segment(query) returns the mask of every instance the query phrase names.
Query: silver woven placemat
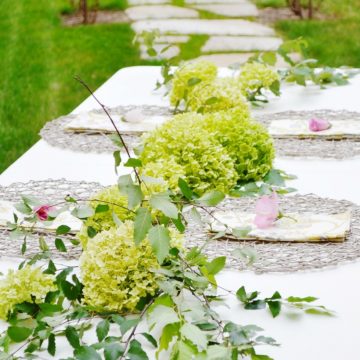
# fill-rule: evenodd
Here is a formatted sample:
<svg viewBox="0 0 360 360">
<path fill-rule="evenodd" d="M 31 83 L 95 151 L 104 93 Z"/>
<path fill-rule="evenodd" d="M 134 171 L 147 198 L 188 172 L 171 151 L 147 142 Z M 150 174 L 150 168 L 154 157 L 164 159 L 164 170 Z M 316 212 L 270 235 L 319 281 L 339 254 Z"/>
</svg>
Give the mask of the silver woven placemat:
<svg viewBox="0 0 360 360">
<path fill-rule="evenodd" d="M 243 270 L 249 268 L 245 262 L 232 255 L 233 250 L 237 249 L 252 248 L 257 254 L 256 259 L 250 268 L 257 273 L 274 272 L 293 272 L 305 270 L 317 269 L 334 266 L 344 263 L 354 261 L 360 257 L 360 207 L 348 201 L 323 198 L 311 194 L 282 197 L 280 201 L 282 212 L 310 212 L 337 213 L 352 210 L 352 216 L 351 232 L 344 243 L 294 243 L 282 242 L 238 241 L 222 239 L 210 240 L 206 228 L 190 222 L 186 235 L 186 243 L 187 247 L 196 246 L 202 246 L 206 241 L 205 251 L 211 258 L 224 255 L 228 258 L 227 267 Z M 61 201 L 67 194 L 79 199 L 87 199 L 92 194 L 103 187 L 97 183 L 75 182 L 62 179 L 58 180 L 33 181 L 26 183 L 15 183 L 6 187 L 0 187 L 0 199 L 16 202 L 20 199 L 21 194 L 34 195 L 50 204 Z M 14 240 L 9 238 L 9 230 L 0 230 L 0 256 L 20 256 L 20 251 L 22 239 Z M 239 209 L 253 213 L 256 199 L 252 198 L 241 198 L 239 199 L 227 199 L 218 209 Z M 49 246 L 54 252 L 54 257 L 70 259 L 77 259 L 81 252 L 81 248 L 70 245 L 67 253 L 60 253 L 54 250 L 54 235 L 46 234 L 46 239 Z M 39 251 L 38 236 L 28 238 L 28 249 L 27 256 L 34 255 Z"/>
<path fill-rule="evenodd" d="M 330 140 L 317 138 L 311 139 L 278 139 L 274 138 L 275 147 L 277 156 L 308 158 L 343 159 L 360 156 L 360 139 L 352 139 Z M 289 111 L 270 114 L 256 114 L 254 118 L 268 127 L 272 120 L 281 120 L 302 119 L 307 120 L 313 117 L 322 118 L 326 119 L 330 121 L 335 120 L 360 120 L 360 113 L 346 110 L 337 110 L 321 109 L 323 110 L 303 111 Z"/>
<path fill-rule="evenodd" d="M 112 152 L 117 149 L 109 138 L 107 134 L 95 133 L 78 133 L 66 131 L 64 130 L 66 125 L 72 121 L 77 115 L 69 114 L 48 122 L 44 126 L 40 132 L 41 137 L 52 146 L 83 152 L 104 153 Z M 172 116 L 173 112 L 169 108 L 160 106 L 150 105 L 128 105 L 126 106 L 118 106 L 114 108 L 110 108 L 109 111 L 112 114 L 118 114 L 122 115 L 131 110 L 139 110 L 148 116 L 155 115 Z M 134 135 L 124 134 L 123 137 L 125 142 L 130 148 L 134 148 L 140 144 L 140 135 Z M 103 113 L 103 109 L 96 109 L 91 112 L 98 113 Z"/>
<path fill-rule="evenodd" d="M 9 186 L 0 186 L 0 199 L 13 202 L 17 202 L 21 199 L 21 195 L 25 195 L 34 196 L 41 200 L 45 204 L 54 204 L 62 201 L 68 195 L 78 199 L 88 199 L 90 195 L 102 188 L 99 183 L 91 182 L 71 182 L 64 179 L 56 180 L 50 179 L 41 181 L 32 181 L 25 183 L 14 183 Z M 58 252 L 54 244 L 56 236 L 52 233 L 46 232 L 41 233 L 50 249 L 52 258 L 61 259 L 78 259 L 81 253 L 81 246 L 75 246 L 64 237 L 65 243 L 67 248 L 67 252 Z M 21 247 L 23 242 L 23 238 L 11 238 L 8 229 L 0 228 L 0 256 L 17 257 L 22 257 L 21 252 Z M 40 252 L 39 243 L 39 234 L 34 234 L 27 237 L 27 250 L 24 256 L 28 258 Z"/>
</svg>

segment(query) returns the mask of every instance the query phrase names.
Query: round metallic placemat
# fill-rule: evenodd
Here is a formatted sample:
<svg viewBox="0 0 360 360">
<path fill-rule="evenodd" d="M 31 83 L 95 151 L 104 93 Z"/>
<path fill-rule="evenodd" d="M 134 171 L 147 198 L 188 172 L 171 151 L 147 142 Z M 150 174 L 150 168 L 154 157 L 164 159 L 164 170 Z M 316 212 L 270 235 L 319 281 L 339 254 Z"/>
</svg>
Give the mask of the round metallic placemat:
<svg viewBox="0 0 360 360">
<path fill-rule="evenodd" d="M 69 114 L 48 122 L 44 126 L 40 132 L 41 137 L 52 146 L 83 152 L 104 153 L 110 153 L 116 150 L 116 147 L 109 138 L 107 134 L 95 133 L 77 133 L 64 130 L 66 125 L 72 121 L 77 115 L 73 114 Z M 149 116 L 155 115 L 172 116 L 173 112 L 169 108 L 160 106 L 150 105 L 128 105 L 126 106 L 119 106 L 109 109 L 110 114 L 118 114 L 122 115 L 131 110 L 139 110 Z M 140 140 L 141 134 L 137 135 L 123 134 L 124 141 L 130 148 L 134 148 L 140 144 Z M 96 113 L 103 113 L 102 108 L 90 111 Z"/>
<path fill-rule="evenodd" d="M 292 272 L 330 267 L 360 259 L 360 207 L 349 201 L 323 198 L 311 194 L 280 197 L 280 205 L 282 212 L 296 212 L 303 213 L 311 211 L 333 214 L 351 210 L 352 216 L 351 231 L 343 243 L 333 243 L 329 242 L 319 243 L 264 242 L 260 241 L 243 241 L 224 239 L 211 240 L 205 225 L 201 226 L 190 221 L 186 233 L 186 247 L 207 245 L 203 249 L 211 258 L 223 255 L 227 257 L 227 267 L 243 270 L 249 268 L 258 273 L 275 272 Z M 6 187 L 0 187 L 0 199 L 15 202 L 19 200 L 22 194 L 36 196 L 51 204 L 62 200 L 67 194 L 79 199 L 87 199 L 92 194 L 103 187 L 97 183 L 75 182 L 62 179 L 58 180 L 33 181 L 26 183 L 15 183 Z M 21 256 L 20 250 L 23 239 L 9 239 L 9 230 L 3 229 L 0 232 L 0 256 Z M 216 210 L 240 209 L 244 211 L 254 212 L 256 198 L 244 198 L 236 199 L 232 198 L 224 201 Z M 60 253 L 55 250 L 54 243 L 55 235 L 46 233 L 46 240 L 55 258 L 77 259 L 81 253 L 81 247 L 69 245 L 67 253 Z M 232 254 L 235 249 L 245 249 L 253 249 L 256 253 L 256 261 L 249 267 L 245 262 Z M 38 237 L 36 234 L 28 239 L 26 256 L 34 255 L 39 252 Z"/>
<path fill-rule="evenodd" d="M 277 156 L 311 158 L 340 159 L 352 158 L 360 155 L 360 139 L 352 139 L 330 140 L 317 138 L 311 139 L 300 139 L 296 138 L 282 139 L 274 138 L 275 147 Z M 268 114 L 256 114 L 254 118 L 268 127 L 271 121 L 276 120 L 282 120 L 301 119 L 308 120 L 314 117 L 326 119 L 330 121 L 333 120 L 360 120 L 360 113 L 344 110 L 337 110 L 321 109 L 323 110 L 303 111 L 290 111 Z"/>
</svg>

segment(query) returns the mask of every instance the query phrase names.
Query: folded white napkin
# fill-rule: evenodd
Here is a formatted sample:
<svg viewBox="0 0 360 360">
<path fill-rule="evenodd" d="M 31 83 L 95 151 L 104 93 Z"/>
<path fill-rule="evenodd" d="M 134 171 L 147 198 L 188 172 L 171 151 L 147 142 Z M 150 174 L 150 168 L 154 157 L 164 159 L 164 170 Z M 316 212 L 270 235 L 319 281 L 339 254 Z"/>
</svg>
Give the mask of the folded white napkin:
<svg viewBox="0 0 360 360">
<path fill-rule="evenodd" d="M 141 113 L 136 113 L 133 111 L 123 116 L 117 115 L 112 115 L 113 120 L 121 133 L 128 134 L 134 134 L 146 132 L 154 130 L 158 126 L 165 122 L 168 118 L 165 116 L 147 116 Z M 65 131 L 77 132 L 100 133 L 113 133 L 115 130 L 110 120 L 105 113 L 86 112 L 78 114 L 76 117 L 65 126 Z"/>
<path fill-rule="evenodd" d="M 269 127 L 269 133 L 273 136 L 279 138 L 287 138 L 291 137 L 310 138 L 317 137 L 333 139 L 346 138 L 360 138 L 360 121 L 356 120 L 334 120 L 330 121 L 331 126 L 329 129 L 315 132 L 309 129 L 309 121 L 307 120 L 294 119 L 294 120 L 272 120 Z"/>
<path fill-rule="evenodd" d="M 251 214 L 238 211 L 216 211 L 213 215 L 219 221 L 214 221 L 211 225 L 211 231 L 216 232 L 224 232 L 231 236 L 231 230 L 226 228 L 225 224 L 230 228 L 252 228 L 244 239 L 253 240 L 276 241 L 303 242 L 310 242 L 331 241 L 340 242 L 345 240 L 346 236 L 350 230 L 351 216 L 350 212 L 335 214 L 322 214 L 306 213 L 300 214 L 296 213 L 286 214 L 287 216 L 276 221 L 273 226 L 265 229 L 260 229 L 255 226 L 254 222 L 255 214 Z"/>
</svg>

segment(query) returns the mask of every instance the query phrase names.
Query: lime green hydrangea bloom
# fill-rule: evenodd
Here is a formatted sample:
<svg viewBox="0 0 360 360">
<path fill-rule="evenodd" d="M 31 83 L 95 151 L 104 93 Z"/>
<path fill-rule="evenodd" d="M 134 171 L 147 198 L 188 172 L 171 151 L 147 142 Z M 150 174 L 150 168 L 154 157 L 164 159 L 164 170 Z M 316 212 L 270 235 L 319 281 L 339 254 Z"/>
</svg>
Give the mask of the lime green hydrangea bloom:
<svg viewBox="0 0 360 360">
<path fill-rule="evenodd" d="M 269 89 L 273 83 L 280 80 L 279 75 L 272 69 L 266 65 L 261 63 L 253 62 L 255 63 L 247 63 L 242 66 L 238 79 L 244 94 L 245 94 L 249 91 L 253 92 L 261 88 Z"/>
<path fill-rule="evenodd" d="M 190 92 L 188 99 L 188 108 L 192 111 L 205 113 L 226 110 L 235 107 L 240 107 L 248 109 L 248 105 L 243 93 L 242 88 L 237 80 L 233 78 L 228 77 L 226 78 L 218 78 L 211 82 L 203 82 L 196 86 L 196 91 Z"/>
<path fill-rule="evenodd" d="M 147 239 L 143 240 L 140 245 L 136 246 L 133 237 L 133 222 L 127 221 L 120 226 L 97 234 L 94 238 L 90 239 L 86 248 L 80 258 L 81 278 L 84 285 L 84 303 L 99 311 L 113 311 L 121 313 L 134 312 L 140 299 L 149 295 L 153 296 L 158 288 L 157 284 L 158 276 L 150 270 L 159 268 L 159 264 Z M 175 231 L 171 231 L 171 237 L 174 239 L 172 245 L 181 243 L 182 235 Z"/>
<path fill-rule="evenodd" d="M 56 290 L 58 288 L 54 285 L 55 277 L 52 275 L 44 274 L 40 268 L 32 267 L 27 265 L 23 268 L 16 271 L 10 270 L 5 278 L 0 280 L 0 319 L 6 320 L 9 313 L 13 310 L 15 305 L 25 302 L 31 302 L 41 303 L 44 299 L 48 292 Z"/>
<path fill-rule="evenodd" d="M 260 180 L 271 170 L 275 154 L 272 138 L 264 127 L 260 124 L 250 119 L 250 114 L 245 108 L 236 108 L 226 111 L 204 115 L 204 126 L 211 135 L 210 136 L 218 140 L 221 145 L 226 148 L 227 152 L 234 162 L 234 167 L 238 175 L 237 182 L 243 182 L 256 181 Z"/>
<path fill-rule="evenodd" d="M 186 98 L 197 86 L 196 85 L 189 86 L 189 79 L 196 79 L 200 80 L 199 84 L 202 82 L 211 82 L 216 78 L 217 74 L 217 66 L 211 62 L 205 61 L 198 61 L 196 62 L 188 62 L 179 67 L 174 74 L 172 81 L 172 87 L 170 93 L 170 102 L 172 106 L 178 106 L 182 100 Z"/>
<path fill-rule="evenodd" d="M 171 185 L 173 189 L 177 189 L 177 183 L 180 176 L 186 179 L 189 185 L 200 194 L 212 189 L 228 192 L 236 183 L 237 176 L 233 162 L 226 150 L 217 140 L 211 137 L 205 128 L 201 126 L 203 118 L 202 114 L 192 113 L 184 113 L 176 116 L 145 137 L 143 151 L 140 157 L 145 170 L 156 164 L 157 175 L 163 178 Z"/>
<path fill-rule="evenodd" d="M 204 114 L 194 113 L 188 113 L 177 115 L 150 134 L 145 138 L 144 149 L 141 155 L 141 159 L 145 168 L 157 165 L 157 174 L 176 187 L 179 175 L 185 178 L 191 188 L 200 195 L 206 191 L 215 189 L 228 193 L 236 183 L 260 180 L 271 169 L 274 156 L 274 149 L 271 137 L 263 126 L 251 120 L 248 108 L 240 107 L 225 111 Z M 176 171 L 171 171 L 176 163 Z"/>
</svg>

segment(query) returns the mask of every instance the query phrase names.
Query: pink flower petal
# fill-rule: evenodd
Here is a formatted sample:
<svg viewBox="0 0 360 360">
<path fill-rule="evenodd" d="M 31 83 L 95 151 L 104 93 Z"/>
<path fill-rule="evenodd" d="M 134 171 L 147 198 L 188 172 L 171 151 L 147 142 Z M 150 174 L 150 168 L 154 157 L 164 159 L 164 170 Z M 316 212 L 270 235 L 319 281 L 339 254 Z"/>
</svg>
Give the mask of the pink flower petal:
<svg viewBox="0 0 360 360">
<path fill-rule="evenodd" d="M 331 126 L 330 122 L 324 119 L 321 119 L 313 118 L 309 120 L 309 130 L 315 132 L 326 130 L 330 128 Z"/>
<path fill-rule="evenodd" d="M 258 199 L 255 208 L 256 218 L 255 216 L 254 223 L 258 228 L 266 228 L 272 226 L 274 222 L 275 222 L 279 215 L 279 206 L 277 194 L 275 192 L 269 196 L 265 195 Z"/>
<path fill-rule="evenodd" d="M 38 207 L 34 209 L 35 213 L 39 220 L 43 221 L 48 219 L 49 215 L 48 214 L 52 207 L 48 205 L 44 205 L 39 207 Z"/>
</svg>

